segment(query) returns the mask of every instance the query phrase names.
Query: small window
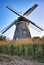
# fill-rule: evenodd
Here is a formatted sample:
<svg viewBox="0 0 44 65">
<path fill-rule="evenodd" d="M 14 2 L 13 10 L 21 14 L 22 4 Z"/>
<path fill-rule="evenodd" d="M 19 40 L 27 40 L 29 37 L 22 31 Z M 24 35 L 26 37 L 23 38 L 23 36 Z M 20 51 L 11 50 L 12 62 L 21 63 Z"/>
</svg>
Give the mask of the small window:
<svg viewBox="0 0 44 65">
<path fill-rule="evenodd" d="M 25 31 L 22 32 L 25 34 L 27 34 L 27 32 Z"/>
<path fill-rule="evenodd" d="M 26 37 L 27 37 L 27 31 L 25 29 L 23 32 L 23 36 Z"/>
</svg>

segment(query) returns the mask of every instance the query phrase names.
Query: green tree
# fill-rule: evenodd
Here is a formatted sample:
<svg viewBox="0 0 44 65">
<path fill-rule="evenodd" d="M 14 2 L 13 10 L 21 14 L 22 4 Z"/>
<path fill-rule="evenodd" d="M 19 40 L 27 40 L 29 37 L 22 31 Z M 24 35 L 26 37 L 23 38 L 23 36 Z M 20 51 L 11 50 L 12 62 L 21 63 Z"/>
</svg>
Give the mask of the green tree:
<svg viewBox="0 0 44 65">
<path fill-rule="evenodd" d="M 6 36 L 1 35 L 0 38 L 0 40 L 6 40 Z"/>
</svg>

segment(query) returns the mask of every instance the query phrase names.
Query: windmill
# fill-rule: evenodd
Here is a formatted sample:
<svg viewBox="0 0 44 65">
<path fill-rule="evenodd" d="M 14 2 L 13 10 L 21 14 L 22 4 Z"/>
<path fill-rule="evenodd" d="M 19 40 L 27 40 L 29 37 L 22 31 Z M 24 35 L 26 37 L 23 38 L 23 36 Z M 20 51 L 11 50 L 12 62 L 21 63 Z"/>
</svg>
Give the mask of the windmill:
<svg viewBox="0 0 44 65">
<path fill-rule="evenodd" d="M 42 31 L 44 30 L 33 22 L 26 18 L 25 16 L 27 16 L 35 10 L 33 9 L 37 9 L 35 8 L 39 5 L 35 4 L 30 8 L 22 15 L 17 11 L 13 8 L 8 6 L 5 7 L 7 8 L 11 11 L 19 16 L 18 19 L 13 21 L 12 23 L 2 30 L 2 34 L 3 34 L 10 28 L 15 24 L 16 26 L 16 28 L 13 39 L 17 40 L 21 38 L 25 38 L 30 37 L 31 39 L 31 36 L 30 31 L 28 26 L 29 24 L 30 23 Z"/>
</svg>

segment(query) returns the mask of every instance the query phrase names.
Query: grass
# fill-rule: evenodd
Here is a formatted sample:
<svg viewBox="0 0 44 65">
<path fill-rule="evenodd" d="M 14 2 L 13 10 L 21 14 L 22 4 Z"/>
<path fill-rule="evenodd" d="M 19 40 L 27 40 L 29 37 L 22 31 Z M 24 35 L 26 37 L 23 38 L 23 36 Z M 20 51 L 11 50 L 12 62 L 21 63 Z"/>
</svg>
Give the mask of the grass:
<svg viewBox="0 0 44 65">
<path fill-rule="evenodd" d="M 0 54 L 0 61 L 5 61 L 3 60 L 8 61 L 12 59 L 8 56 L 3 54 Z"/>
</svg>

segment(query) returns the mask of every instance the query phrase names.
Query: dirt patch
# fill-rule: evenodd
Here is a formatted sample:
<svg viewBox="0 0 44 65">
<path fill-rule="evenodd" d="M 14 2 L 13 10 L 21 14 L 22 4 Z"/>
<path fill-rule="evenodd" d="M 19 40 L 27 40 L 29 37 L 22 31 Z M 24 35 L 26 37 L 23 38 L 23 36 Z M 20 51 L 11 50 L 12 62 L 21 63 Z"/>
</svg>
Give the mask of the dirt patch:
<svg viewBox="0 0 44 65">
<path fill-rule="evenodd" d="M 10 59 L 12 60 L 7 60 L 6 62 L 5 58 L 3 61 L 0 61 L 0 65 L 44 65 L 44 63 L 40 63 L 36 61 L 35 62 L 28 60 L 26 60 L 20 57 L 16 56 L 14 56 L 4 55 L 4 56 L 9 58 Z"/>
</svg>

